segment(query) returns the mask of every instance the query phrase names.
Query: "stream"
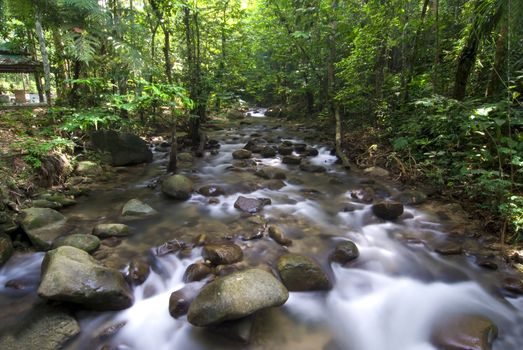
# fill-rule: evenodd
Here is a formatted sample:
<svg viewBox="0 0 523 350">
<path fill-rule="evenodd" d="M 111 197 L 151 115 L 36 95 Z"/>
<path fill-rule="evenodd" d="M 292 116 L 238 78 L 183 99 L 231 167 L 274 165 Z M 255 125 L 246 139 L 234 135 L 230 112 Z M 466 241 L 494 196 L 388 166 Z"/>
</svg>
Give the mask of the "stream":
<svg viewBox="0 0 523 350">
<path fill-rule="evenodd" d="M 100 256 L 106 265 L 125 271 L 130 260 L 137 257 L 146 257 L 151 260 L 151 272 L 146 281 L 133 289 L 135 299 L 133 307 L 119 312 L 77 311 L 76 315 L 82 332 L 67 345 L 67 349 L 171 349 L 280 349 L 415 350 L 436 349 L 431 339 L 434 326 L 455 315 L 479 315 L 489 318 L 499 329 L 499 335 L 492 345 L 495 350 L 520 350 L 523 339 L 523 298 L 500 292 L 500 280 L 506 271 L 484 269 L 475 264 L 476 256 L 469 254 L 444 256 L 434 252 L 434 247 L 448 238 L 452 223 L 424 207 L 406 205 L 404 214 L 397 221 L 383 221 L 373 215 L 370 203 L 361 199 L 365 188 L 371 187 L 377 200 L 390 198 L 401 192 L 385 180 L 370 178 L 357 171 L 348 171 L 338 165 L 328 146 L 313 139 L 311 129 L 287 130 L 276 121 L 266 118 L 263 110 L 253 111 L 239 129 L 210 130 L 207 136 L 220 142 L 219 154 L 208 154 L 187 166 L 181 165 L 180 172 L 195 181 L 196 188 L 211 184 L 224 188 L 226 194 L 216 197 L 219 201 L 209 202 L 209 198 L 195 192 L 188 201 L 176 201 L 165 197 L 155 183 L 165 172 L 168 159 L 165 152 L 157 151 L 151 164 L 131 167 L 118 173 L 116 181 L 79 199 L 79 203 L 62 211 L 78 232 L 89 232 L 97 223 L 120 222 L 129 225 L 134 234 L 115 247 L 104 247 Z M 241 239 L 259 228 L 260 222 L 279 225 L 294 243 L 287 250 L 315 257 L 333 280 L 333 289 L 326 292 L 291 292 L 288 300 L 282 307 L 263 310 L 255 318 L 248 346 L 219 335 L 190 325 L 185 317 L 175 319 L 168 314 L 169 294 L 185 286 L 183 277 L 186 267 L 201 259 L 201 248 L 156 257 L 152 249 L 173 238 L 189 243 L 203 233 L 210 239 L 230 238 L 244 250 L 245 264 L 252 266 L 272 262 L 286 249 L 267 237 L 253 240 Z M 39 300 L 35 292 L 38 286 L 43 253 L 17 253 L 0 270 L 0 328 L 15 324 Z M 297 144 L 303 143 L 318 150 L 319 155 L 307 158 L 312 164 L 325 166 L 325 173 L 304 172 L 296 165 L 283 164 L 280 156 L 261 158 L 258 153 L 253 155 L 254 162 L 233 160 L 232 153 L 254 138 L 262 138 L 275 145 L 287 140 Z M 328 256 L 337 243 L 345 240 L 356 242 L 360 257 L 346 266 L 328 262 Z M 131 219 L 120 216 L 122 205 L 132 198 L 138 198 L 158 211 L 158 215 L 149 218 Z M 272 203 L 255 216 L 246 215 L 235 208 L 234 203 L 239 196 L 270 198 Z M 273 180 L 265 180 L 255 175 L 254 170 L 264 166 L 279 168 L 287 174 L 280 189 Z M 24 281 L 24 289 L 5 288 L 5 283 L 13 279 Z M 111 325 L 117 325 L 117 331 L 107 336 L 100 336 Z M 473 246 L 474 242 L 463 238 L 461 244 Z M 193 282 L 199 288 L 204 282 Z"/>
</svg>

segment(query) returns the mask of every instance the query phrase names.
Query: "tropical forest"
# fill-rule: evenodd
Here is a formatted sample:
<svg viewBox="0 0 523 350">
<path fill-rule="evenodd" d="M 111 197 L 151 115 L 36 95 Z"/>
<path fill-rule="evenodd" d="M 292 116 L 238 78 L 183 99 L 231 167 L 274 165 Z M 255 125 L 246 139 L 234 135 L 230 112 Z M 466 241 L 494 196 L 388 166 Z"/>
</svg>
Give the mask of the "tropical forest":
<svg viewBox="0 0 523 350">
<path fill-rule="evenodd" d="M 0 350 L 519 350 L 523 344 L 523 0 L 0 0 Z"/>
</svg>

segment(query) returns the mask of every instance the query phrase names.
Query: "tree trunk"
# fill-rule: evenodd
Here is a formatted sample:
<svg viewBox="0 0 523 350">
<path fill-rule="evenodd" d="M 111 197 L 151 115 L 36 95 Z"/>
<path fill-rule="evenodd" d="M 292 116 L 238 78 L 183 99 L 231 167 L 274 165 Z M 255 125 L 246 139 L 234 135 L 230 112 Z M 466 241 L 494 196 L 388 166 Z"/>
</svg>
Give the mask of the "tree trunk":
<svg viewBox="0 0 523 350">
<path fill-rule="evenodd" d="M 435 18 L 434 23 L 434 34 L 435 38 L 434 53 L 434 63 L 433 67 L 432 78 L 433 92 L 437 94 L 440 93 L 439 73 L 440 63 L 440 49 L 439 26 L 439 0 L 433 0 L 433 10 Z"/>
<path fill-rule="evenodd" d="M 42 59 L 44 74 L 44 89 L 47 102 L 48 106 L 52 104 L 51 97 L 50 67 L 47 49 L 45 39 L 38 9 L 35 8 L 35 27 L 38 38 Z"/>
<path fill-rule="evenodd" d="M 490 98 L 500 91 L 504 81 L 502 77 L 503 67 L 505 60 L 507 52 L 507 43 L 508 27 L 508 23 L 504 23 L 500 30 L 496 43 L 496 49 L 494 61 L 485 95 L 487 99 Z"/>
<path fill-rule="evenodd" d="M 162 26 L 164 34 L 164 47 L 163 47 L 165 63 L 165 70 L 167 79 L 170 85 L 173 83 L 172 75 L 172 71 L 170 59 L 170 33 L 168 29 L 163 26 Z"/>
<path fill-rule="evenodd" d="M 173 123 L 171 131 L 171 145 L 170 149 L 169 160 L 167 170 L 169 172 L 176 172 L 177 168 L 177 146 L 176 125 L 176 120 L 173 120 Z M 174 111 L 171 111 L 172 116 L 174 116 Z"/>
<path fill-rule="evenodd" d="M 44 92 L 41 80 L 40 72 L 36 71 L 34 73 L 35 82 L 39 98 L 39 102 L 42 103 L 44 103 Z"/>
<path fill-rule="evenodd" d="M 327 66 L 329 87 L 330 93 L 331 109 L 334 115 L 335 123 L 335 148 L 336 154 L 341 161 L 343 166 L 348 169 L 350 168 L 349 161 L 343 150 L 343 134 L 341 116 L 340 108 L 335 99 L 336 90 L 335 71 L 334 64 L 336 60 L 336 43 L 337 23 L 335 14 L 332 15 L 333 19 L 331 22 L 331 32 L 329 36 L 329 51 L 328 68 Z M 331 5 L 334 12 L 338 7 L 338 0 L 333 0 Z"/>
<path fill-rule="evenodd" d="M 55 72 L 56 88 L 57 95 L 58 99 L 63 100 L 65 99 L 67 90 L 66 77 L 66 66 L 64 56 L 64 47 L 59 29 L 52 29 L 53 40 L 55 51 L 56 61 L 55 63 L 57 68 Z"/>
</svg>

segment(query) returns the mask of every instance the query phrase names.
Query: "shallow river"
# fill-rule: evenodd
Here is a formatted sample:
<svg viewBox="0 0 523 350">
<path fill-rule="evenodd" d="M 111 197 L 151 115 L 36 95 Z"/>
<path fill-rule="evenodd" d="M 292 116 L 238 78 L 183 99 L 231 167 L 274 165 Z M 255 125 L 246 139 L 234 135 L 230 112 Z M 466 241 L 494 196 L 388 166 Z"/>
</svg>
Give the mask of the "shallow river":
<svg viewBox="0 0 523 350">
<path fill-rule="evenodd" d="M 94 349 L 106 344 L 119 349 L 288 349 L 411 350 L 432 349 L 431 336 L 435 325 L 455 315 L 484 315 L 499 327 L 499 337 L 494 343 L 494 349 L 521 349 L 523 341 L 523 299 L 499 293 L 499 272 L 483 269 L 474 264 L 474 258 L 463 255 L 444 257 L 434 252 L 433 246 L 448 236 L 449 224 L 435 214 L 407 206 L 404 215 L 395 222 L 383 222 L 374 217 L 369 204 L 357 197 L 365 187 L 372 187 L 377 198 L 388 198 L 398 191 L 389 185 L 347 171 L 336 164 L 327 147 L 309 139 L 310 130 L 288 131 L 256 112 L 250 119 L 251 124 L 241 126 L 240 130 L 209 131 L 209 136 L 222 144 L 218 154 L 196 159 L 191 167 L 182 167 L 180 172 L 190 176 L 198 187 L 208 184 L 219 185 L 227 191 L 216 204 L 210 204 L 207 197 L 195 193 L 189 201 L 179 202 L 164 197 L 158 187 L 149 186 L 166 171 L 165 153 L 157 152 L 153 164 L 134 167 L 120 174 L 117 183 L 95 191 L 74 206 L 63 211 L 78 232 L 89 232 L 97 222 L 122 222 L 131 226 L 134 234 L 112 250 L 104 262 L 125 271 L 125 263 L 134 257 L 148 257 L 153 261 L 151 273 L 145 283 L 134 288 L 135 302 L 131 308 L 118 312 L 77 312 L 82 331 L 68 349 Z M 249 345 L 238 344 L 218 335 L 190 326 L 184 317 L 176 320 L 169 315 L 168 305 L 170 293 L 184 286 L 182 277 L 186 267 L 200 258 L 200 247 L 184 254 L 153 257 L 152 248 L 174 238 L 189 242 L 204 232 L 209 238 L 242 237 L 259 228 L 259 220 L 243 214 L 232 206 L 239 195 L 270 198 L 273 203 L 260 211 L 263 221 L 281 226 L 293 241 L 290 251 L 314 256 L 331 276 L 335 286 L 328 292 L 292 292 L 284 307 L 262 311 L 255 320 Z M 268 165 L 286 170 L 285 187 L 269 190 L 264 181 L 232 159 L 232 151 L 242 148 L 249 139 L 260 136 L 275 144 L 288 140 L 309 145 L 319 150 L 319 156 L 308 158 L 312 163 L 325 166 L 327 173 L 315 174 L 301 171 L 297 166 L 281 164 L 281 158 L 254 158 L 258 166 Z M 14 324 L 35 303 L 42 253 L 15 255 L 0 271 L 0 322 L 4 325 Z M 267 238 L 249 241 L 238 238 L 234 241 L 245 249 L 246 261 L 250 266 L 272 261 L 286 249 Z M 349 239 L 356 243 L 361 256 L 347 267 L 328 263 L 328 255 L 337 242 Z M 150 219 L 124 219 L 119 214 L 123 205 L 130 198 L 139 198 L 157 210 L 160 214 Z M 25 280 L 26 288 L 19 290 L 4 288 L 5 282 L 13 279 Z M 123 327 L 112 337 L 99 337 L 100 332 L 115 323 Z"/>
</svg>

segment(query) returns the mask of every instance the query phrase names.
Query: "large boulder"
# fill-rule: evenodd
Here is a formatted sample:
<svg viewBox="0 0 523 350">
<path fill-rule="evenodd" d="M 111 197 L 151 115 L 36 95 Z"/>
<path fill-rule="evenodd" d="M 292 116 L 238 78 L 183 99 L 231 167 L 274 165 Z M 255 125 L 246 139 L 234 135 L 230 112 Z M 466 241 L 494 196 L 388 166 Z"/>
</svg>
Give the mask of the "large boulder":
<svg viewBox="0 0 523 350">
<path fill-rule="evenodd" d="M 90 134 L 92 146 L 96 149 L 104 152 L 108 152 L 111 156 L 112 165 L 116 166 L 120 166 L 152 162 L 153 155 L 146 142 L 136 135 L 128 133 L 120 133 L 113 130 L 98 130 L 100 131 L 95 131 Z"/>
<path fill-rule="evenodd" d="M 278 259 L 277 268 L 282 281 L 289 291 L 302 291 L 325 290 L 329 290 L 333 287 L 327 275 L 315 260 L 305 255 L 289 253 L 282 256 Z"/>
<path fill-rule="evenodd" d="M 80 333 L 80 327 L 76 319 L 65 310 L 41 303 L 39 303 L 26 315 L 18 320 L 17 324 L 11 332 L 3 332 L 0 336 L 0 349 L 11 350 L 19 349 L 30 350 L 50 350 L 63 349 L 66 343 Z"/>
<path fill-rule="evenodd" d="M 270 273 L 260 269 L 249 269 L 247 270 L 239 271 L 223 277 L 219 277 L 204 287 L 202 289 L 190 306 L 188 312 L 188 321 L 195 326 L 207 326 L 217 324 L 229 320 L 240 319 L 263 309 L 282 305 L 288 300 L 288 290 Z"/>
<path fill-rule="evenodd" d="M 404 210 L 404 206 L 400 202 L 392 201 L 383 201 L 372 205 L 372 211 L 374 215 L 381 219 L 391 221 L 395 220 L 403 214 Z"/>
<path fill-rule="evenodd" d="M 92 309 L 103 310 L 117 310 L 127 308 L 133 304 L 133 295 L 121 273 L 117 270 L 105 267 L 101 265 L 85 251 L 69 246 L 63 246 L 47 252 L 42 264 L 42 276 L 38 291 L 38 295 L 44 299 L 75 303 Z"/>
<path fill-rule="evenodd" d="M 13 245 L 11 239 L 8 235 L 4 234 L 0 234 L 0 266 L 4 264 L 11 256 L 13 252 Z"/>
<path fill-rule="evenodd" d="M 153 215 L 157 213 L 157 211 L 148 205 L 137 199 L 131 199 L 126 203 L 122 209 L 122 215 L 125 216 L 146 216 Z"/>
<path fill-rule="evenodd" d="M 458 316 L 454 316 L 439 323 L 433 331 L 431 337 L 432 343 L 440 349 L 456 349 L 479 350 L 488 350 L 492 349 L 492 344 L 498 335 L 498 330 L 496 325 L 491 321 L 483 316 L 475 315 L 462 315 Z"/>
<path fill-rule="evenodd" d="M 178 174 L 168 177 L 162 184 L 161 188 L 163 193 L 170 197 L 175 199 L 184 200 L 189 199 L 194 189 L 193 183 L 190 179 L 183 175 Z"/>
<path fill-rule="evenodd" d="M 32 244 L 39 250 L 50 250 L 54 240 L 66 232 L 66 220 L 65 216 L 55 210 L 48 208 L 28 208 L 21 211 L 22 214 L 21 225 L 28 236 Z"/>
<path fill-rule="evenodd" d="M 63 236 L 56 239 L 53 243 L 53 249 L 62 246 L 69 246 L 77 248 L 90 253 L 96 250 L 100 245 L 100 239 L 94 235 L 86 234 L 70 234 L 72 235 Z"/>
<path fill-rule="evenodd" d="M 250 198 L 242 196 L 239 196 L 235 203 L 234 202 L 234 207 L 244 212 L 253 214 L 261 211 L 264 206 L 271 204 L 271 199 L 267 198 Z"/>
<path fill-rule="evenodd" d="M 103 239 L 111 237 L 125 237 L 131 234 L 129 226 L 124 224 L 116 223 L 108 223 L 104 224 L 98 224 L 92 229 L 92 234 L 98 237 Z"/>
<path fill-rule="evenodd" d="M 243 258 L 243 253 L 241 249 L 238 245 L 231 243 L 225 244 L 208 244 L 203 248 L 202 253 L 202 257 L 206 260 L 210 261 L 214 265 L 223 265 L 232 264 L 241 261 Z"/>
</svg>

